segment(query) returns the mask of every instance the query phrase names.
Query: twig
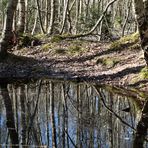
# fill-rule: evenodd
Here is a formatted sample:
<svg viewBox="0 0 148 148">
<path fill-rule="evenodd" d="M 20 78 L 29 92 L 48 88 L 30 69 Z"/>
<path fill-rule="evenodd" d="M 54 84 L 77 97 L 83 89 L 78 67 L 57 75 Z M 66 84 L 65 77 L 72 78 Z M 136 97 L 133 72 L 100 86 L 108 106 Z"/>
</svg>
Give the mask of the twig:
<svg viewBox="0 0 148 148">
<path fill-rule="evenodd" d="M 116 117 L 118 118 L 120 122 L 121 122 L 135 131 L 137 130 L 132 126 L 123 120 L 120 116 L 107 106 L 103 98 L 104 98 L 103 94 L 94 86 L 93 87 L 96 91 L 98 95 L 99 95 L 102 102 L 105 108 Z"/>
<path fill-rule="evenodd" d="M 65 131 L 65 132 L 73 145 L 75 148 L 78 148 L 73 141 L 66 130 Z"/>
</svg>

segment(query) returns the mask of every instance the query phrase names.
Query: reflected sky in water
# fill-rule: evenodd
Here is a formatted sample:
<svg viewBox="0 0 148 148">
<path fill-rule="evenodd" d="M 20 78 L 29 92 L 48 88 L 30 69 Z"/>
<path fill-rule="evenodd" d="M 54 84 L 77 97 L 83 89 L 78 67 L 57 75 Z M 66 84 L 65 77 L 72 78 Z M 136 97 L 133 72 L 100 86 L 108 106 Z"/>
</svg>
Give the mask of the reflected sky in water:
<svg viewBox="0 0 148 148">
<path fill-rule="evenodd" d="M 116 88 L 114 89 L 107 87 L 84 83 L 60 82 L 48 80 L 40 81 L 35 83 L 14 85 L 10 84 L 6 85 L 1 85 L 0 98 L 0 141 L 1 147 L 6 147 L 6 145 L 16 147 L 46 147 L 53 148 L 51 147 L 64 148 L 130 148 L 140 146 L 147 147 L 145 132 L 142 132 L 144 138 L 140 142 L 136 139 L 140 139 L 136 135 L 141 131 L 147 129 L 147 125 L 145 123 L 145 116 L 143 121 L 141 115 L 145 97 L 141 102 L 138 92 L 131 92 L 121 89 Z M 145 128 L 139 130 L 137 125 L 145 125 Z"/>
</svg>

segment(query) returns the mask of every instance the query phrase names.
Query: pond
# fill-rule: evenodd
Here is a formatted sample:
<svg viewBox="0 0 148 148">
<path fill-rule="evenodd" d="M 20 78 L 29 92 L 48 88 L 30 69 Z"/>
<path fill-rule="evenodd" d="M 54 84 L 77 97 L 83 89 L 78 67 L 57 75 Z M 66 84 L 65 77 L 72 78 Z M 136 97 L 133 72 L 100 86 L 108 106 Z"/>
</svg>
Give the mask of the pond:
<svg viewBox="0 0 148 148">
<path fill-rule="evenodd" d="M 68 148 L 129 148 L 136 147 L 134 148 L 148 147 L 147 138 L 148 114 L 147 94 L 133 90 L 134 91 L 109 86 L 85 83 L 77 83 L 66 81 L 44 80 L 38 80 L 40 81 L 24 84 L 0 84 L 0 90 L 0 147 L 31 147 Z"/>
</svg>

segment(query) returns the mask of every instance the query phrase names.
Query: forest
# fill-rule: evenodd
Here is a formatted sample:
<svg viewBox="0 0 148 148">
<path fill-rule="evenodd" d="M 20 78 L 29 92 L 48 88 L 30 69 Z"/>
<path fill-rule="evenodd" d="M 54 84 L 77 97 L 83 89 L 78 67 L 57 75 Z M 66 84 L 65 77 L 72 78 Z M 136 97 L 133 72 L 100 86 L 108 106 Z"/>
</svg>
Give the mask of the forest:
<svg viewBox="0 0 148 148">
<path fill-rule="evenodd" d="M 104 0 L 40 0 L 12 0 L 14 1 L 0 0 L 0 28 L 1 32 L 0 53 L 1 68 L 0 75 L 3 80 L 4 77 L 11 79 L 9 75 L 13 75 L 15 78 L 24 77 L 36 78 L 45 76 L 65 78 L 68 79 L 79 79 L 83 80 L 86 79 L 102 81 L 111 81 L 116 83 L 117 79 L 119 79 L 119 83 L 133 84 L 133 80 L 138 85 L 139 81 L 146 81 L 147 77 L 147 70 L 146 65 L 148 64 L 147 41 L 147 12 L 148 14 L 147 5 L 148 1 L 126 0 L 110 0 L 112 1 Z M 42 76 L 38 73 L 44 73 Z M 131 60 L 131 64 L 127 62 Z M 29 65 L 31 61 L 32 66 Z"/>
<path fill-rule="evenodd" d="M 21 147 L 60 148 L 97 148 L 101 147 L 114 148 L 148 148 L 148 142 L 147 132 L 148 126 L 148 26 L 148 0 L 0 0 L 0 99 L 0 147 L 8 147 L 17 148 Z"/>
<path fill-rule="evenodd" d="M 12 30 L 17 31 L 21 33 L 28 33 L 33 35 L 36 34 L 44 34 L 51 35 L 55 34 L 74 35 L 95 35 L 102 40 L 105 39 L 110 38 L 110 39 L 119 37 L 135 32 L 137 29 L 137 25 L 135 20 L 134 7 L 133 1 L 131 0 L 123 1 L 125 0 L 114 0 L 110 1 L 106 0 L 50 0 L 52 1 L 46 0 L 18 0 L 12 2 L 13 7 L 11 10 L 11 19 L 13 18 Z M 6 12 L 7 0 L 1 0 L 1 6 L 0 11 L 1 16 L 0 21 L 1 21 L 0 26 L 2 32 L 4 27 L 5 17 Z"/>
</svg>

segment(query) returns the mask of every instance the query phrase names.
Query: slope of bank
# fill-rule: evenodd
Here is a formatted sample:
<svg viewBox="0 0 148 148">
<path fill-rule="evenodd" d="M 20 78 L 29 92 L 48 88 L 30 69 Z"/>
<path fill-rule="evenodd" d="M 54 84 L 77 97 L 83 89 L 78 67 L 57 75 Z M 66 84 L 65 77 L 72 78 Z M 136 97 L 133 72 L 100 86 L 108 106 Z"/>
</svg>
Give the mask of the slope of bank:
<svg viewBox="0 0 148 148">
<path fill-rule="evenodd" d="M 108 84 L 122 86 L 128 86 L 141 89 L 142 90 L 148 91 L 148 71 L 145 67 L 145 62 L 143 56 L 143 52 L 140 48 L 137 38 L 137 35 L 134 35 L 126 37 L 124 39 L 117 41 L 113 43 L 99 42 L 95 42 L 83 40 L 60 40 L 52 41 L 49 39 L 44 40 L 42 44 L 37 46 L 33 46 L 26 47 L 19 49 L 15 49 L 10 52 L 7 59 L 0 63 L 0 82 L 8 81 L 12 80 L 27 79 L 50 78 L 70 80 L 98 82 L 102 84 Z"/>
</svg>

